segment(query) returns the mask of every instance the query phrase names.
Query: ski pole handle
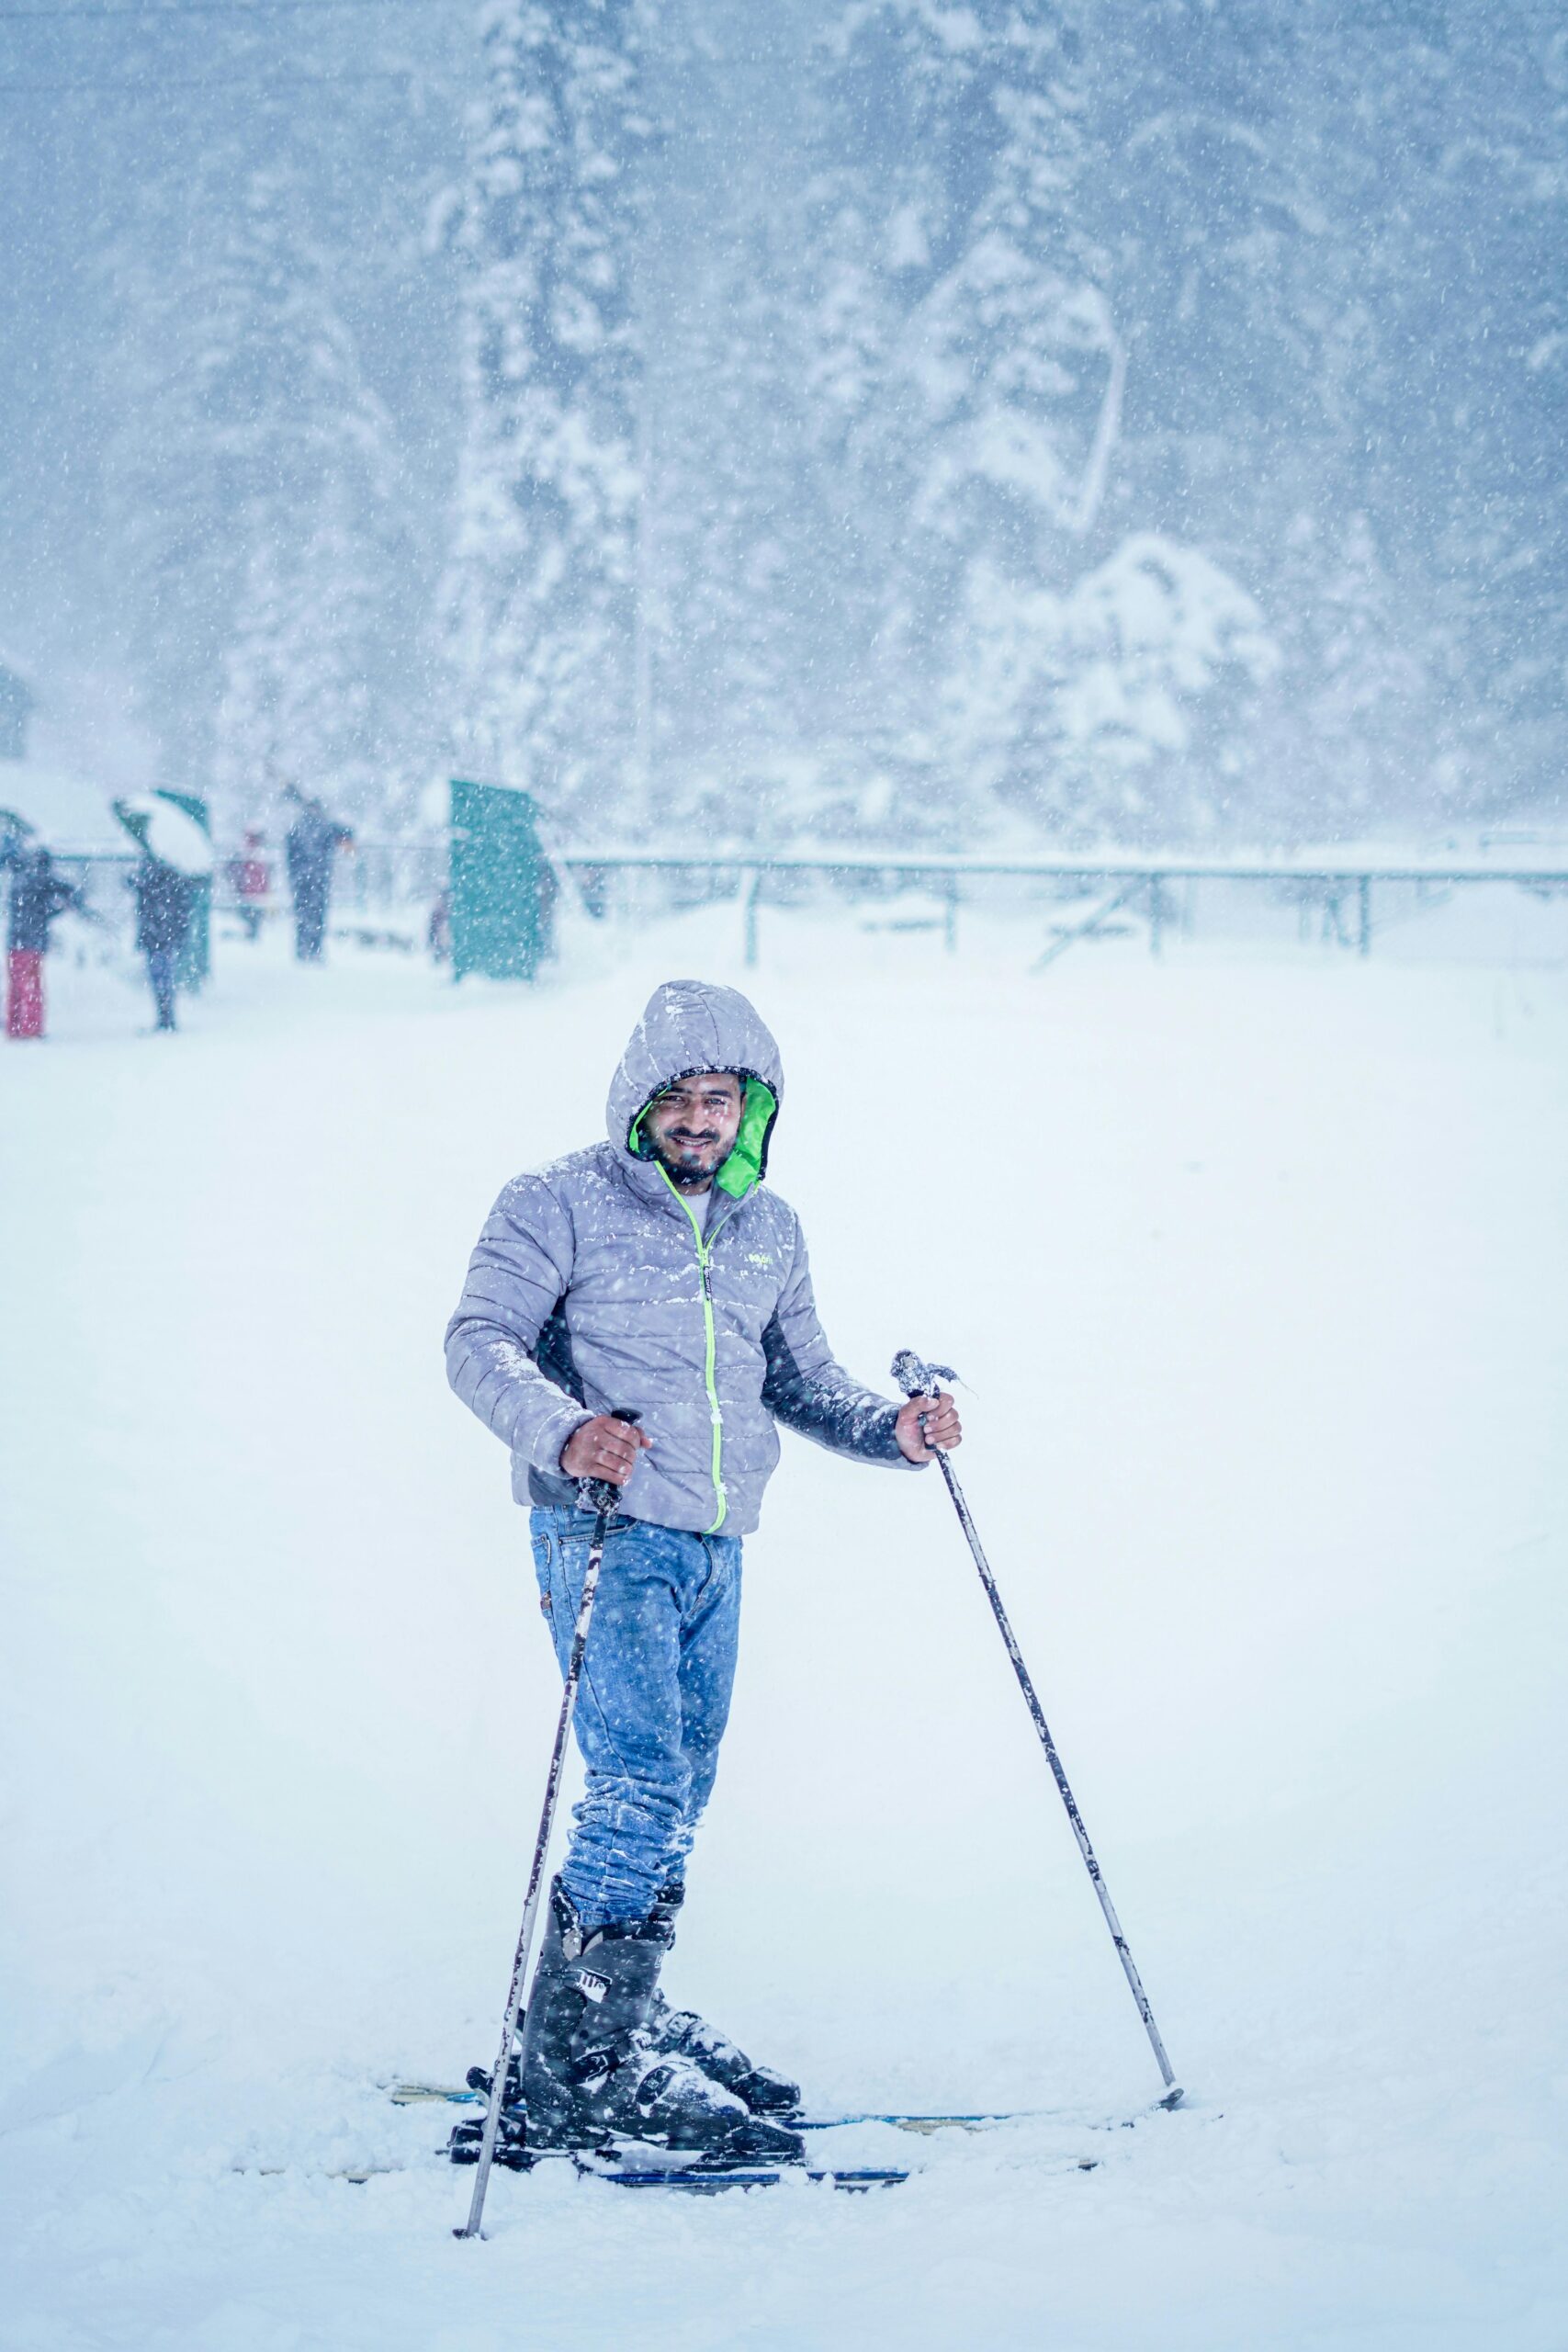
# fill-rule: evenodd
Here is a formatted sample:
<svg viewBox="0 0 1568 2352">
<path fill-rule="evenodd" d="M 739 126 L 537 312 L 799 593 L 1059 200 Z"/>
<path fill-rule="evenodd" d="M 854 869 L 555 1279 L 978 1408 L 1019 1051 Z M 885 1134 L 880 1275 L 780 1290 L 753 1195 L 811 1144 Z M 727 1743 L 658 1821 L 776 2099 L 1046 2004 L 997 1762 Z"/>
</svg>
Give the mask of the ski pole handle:
<svg viewBox="0 0 1568 2352">
<path fill-rule="evenodd" d="M 955 1380 L 958 1376 L 952 1367 L 924 1362 L 910 1350 L 902 1350 L 896 1355 L 891 1368 L 893 1375 L 908 1399 L 924 1396 L 934 1396 L 939 1394 L 942 1380 Z"/>
<path fill-rule="evenodd" d="M 607 1514 L 614 1510 L 620 1498 L 620 1489 L 609 1479 L 585 1477 L 576 1480 L 581 1507 L 592 1512 Z M 612 1409 L 610 1417 L 630 1426 L 637 1424 L 642 1417 L 639 1409 L 618 1408 Z"/>
<path fill-rule="evenodd" d="M 894 1376 L 910 1402 L 915 1402 L 915 1397 L 930 1397 L 935 1403 L 942 1391 L 942 1381 L 957 1381 L 957 1372 L 949 1364 L 924 1364 L 912 1348 L 901 1348 L 894 1359 Z M 926 1435 L 926 1416 L 919 1416 L 919 1435 L 926 1438 L 926 1451 L 932 1454 L 936 1449 Z M 944 1453 L 937 1453 L 948 1484 L 952 1484 L 952 1469 Z"/>
<path fill-rule="evenodd" d="M 890 1370 L 908 1398 L 929 1397 L 934 1400 L 939 1396 L 942 1380 L 955 1380 L 958 1376 L 953 1368 L 924 1362 L 908 1349 L 896 1354 Z M 926 1418 L 923 1413 L 919 1418 L 922 1438 L 925 1432 Z M 947 1468 L 945 1456 L 941 1456 L 943 1467 Z"/>
</svg>

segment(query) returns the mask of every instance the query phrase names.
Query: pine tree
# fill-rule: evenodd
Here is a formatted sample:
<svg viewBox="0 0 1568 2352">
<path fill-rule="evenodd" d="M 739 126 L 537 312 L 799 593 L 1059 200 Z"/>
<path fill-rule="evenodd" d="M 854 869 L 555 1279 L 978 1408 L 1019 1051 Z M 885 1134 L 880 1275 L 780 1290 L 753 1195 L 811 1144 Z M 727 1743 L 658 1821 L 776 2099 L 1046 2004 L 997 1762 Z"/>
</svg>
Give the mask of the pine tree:
<svg viewBox="0 0 1568 2352">
<path fill-rule="evenodd" d="M 1279 835 L 1470 815 L 1559 794 L 1568 611 L 1568 481 L 1560 452 L 1568 334 L 1559 250 L 1568 164 L 1568 64 L 1555 1 L 1298 0 L 678 0 L 650 49 L 638 0 L 502 0 L 476 44 L 467 11 L 320 11 L 321 24 L 249 8 L 202 20 L 202 96 L 183 95 L 190 23 L 175 9 L 97 26 L 118 96 L 17 109 L 6 212 L 19 316 L 5 386 L 5 574 L 13 620 L 38 660 L 135 677 L 169 777 L 247 800 L 262 773 L 304 771 L 389 807 L 450 722 L 466 767 L 528 776 L 587 831 L 599 809 L 725 829 L 837 827 L 957 839 L 1006 808 L 1049 825 Z M 444 254 L 410 233 L 427 187 L 458 182 Z M 62 82 L 82 70 L 68 15 L 17 37 L 51 45 Z M 463 178 L 456 106 L 488 71 Z M 670 128 L 649 175 L 642 84 Z M 640 753 L 656 767 L 651 797 L 623 795 Z M 420 628 L 451 657 L 431 694 Z M 831 6 L 815 71 L 799 64 Z"/>
<path fill-rule="evenodd" d="M 817 515 L 797 465 L 806 433 L 790 333 L 790 309 L 767 224 L 750 209 L 739 222 L 728 219 L 715 244 L 684 257 L 679 325 L 665 332 L 664 404 L 654 412 L 661 765 L 735 776 L 763 752 L 800 744 L 812 689 L 809 630 L 804 626 L 804 565 L 820 550 Z M 674 815 L 670 778 L 661 803 Z"/>
<path fill-rule="evenodd" d="M 684 52 L 666 40 L 654 96 L 677 129 L 662 144 L 642 265 L 648 285 L 647 407 L 653 526 L 649 548 L 657 820 L 680 832 L 780 840 L 817 820 L 809 780 L 841 718 L 835 650 L 840 519 L 814 465 L 811 397 L 803 363 L 802 247 L 807 128 L 800 119 L 804 29 L 789 19 L 699 1 L 686 9 Z"/>
<path fill-rule="evenodd" d="M 1568 343 L 1556 334 L 1563 283 L 1547 251 L 1560 234 L 1568 109 L 1542 102 L 1554 71 L 1568 88 L 1545 0 L 1500 12 L 1477 0 L 1345 12 L 1323 0 L 1283 10 L 1265 0 L 1103 0 L 1097 34 L 1092 130 L 1100 164 L 1082 183 L 1085 223 L 1112 256 L 1111 300 L 1135 322 L 1136 412 L 1120 448 L 1124 499 L 1153 527 L 1192 537 L 1243 577 L 1266 611 L 1282 659 L 1242 733 L 1227 814 L 1238 831 L 1307 836 L 1484 805 L 1497 791 L 1539 788 L 1559 722 L 1565 617 L 1564 477 L 1548 423 Z"/>
<path fill-rule="evenodd" d="M 158 188 L 134 213 L 117 248 L 120 321 L 112 366 L 120 419 L 107 458 L 111 532 L 130 608 L 131 659 L 172 779 L 216 796 L 221 831 L 256 817 L 291 780 L 363 813 L 393 806 L 410 768 L 409 648 L 389 586 L 407 567 L 394 428 L 367 379 L 334 297 L 331 262 L 312 234 L 307 191 L 287 152 L 265 164 L 247 162 L 242 132 L 208 141 L 195 188 Z"/>
<path fill-rule="evenodd" d="M 648 133 L 637 88 L 640 10 L 634 0 L 496 0 L 483 25 L 486 95 L 474 109 L 467 177 L 450 209 L 448 233 L 462 267 L 462 394 L 465 414 L 452 551 L 442 599 L 457 698 L 454 732 L 461 760 L 486 776 L 529 786 L 556 818 L 591 826 L 625 806 L 636 748 L 636 642 L 640 482 L 636 435 L 640 372 L 630 251 L 637 216 L 637 154 Z"/>
<path fill-rule="evenodd" d="M 1101 286 L 1105 261 L 1080 228 L 1077 191 L 1085 163 L 1083 40 L 1075 7 L 1032 10 L 1004 0 L 955 10 L 929 0 L 880 0 L 847 10 L 830 46 L 838 123 L 859 132 L 859 160 L 823 177 L 818 368 L 839 457 L 861 505 L 880 514 L 880 537 L 866 536 L 865 574 L 881 584 L 868 631 L 890 690 L 883 708 L 910 747 L 911 801 L 930 807 L 934 775 L 949 824 L 974 824 L 998 792 L 1030 804 L 1025 780 L 1046 749 L 1028 738 L 1038 673 L 1070 659 L 1076 633 L 1054 622 L 1099 526 L 1119 426 L 1126 356 Z M 1026 652 L 1013 619 L 1044 629 L 1048 643 Z M 1014 653 L 998 659 L 998 624 Z"/>
</svg>

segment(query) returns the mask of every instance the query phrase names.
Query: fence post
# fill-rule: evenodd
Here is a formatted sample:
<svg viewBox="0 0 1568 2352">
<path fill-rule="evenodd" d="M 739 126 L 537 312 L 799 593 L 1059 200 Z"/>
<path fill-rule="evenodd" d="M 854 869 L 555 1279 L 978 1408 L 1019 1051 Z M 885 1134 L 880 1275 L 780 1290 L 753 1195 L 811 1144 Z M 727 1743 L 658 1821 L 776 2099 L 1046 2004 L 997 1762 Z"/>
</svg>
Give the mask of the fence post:
<svg viewBox="0 0 1568 2352">
<path fill-rule="evenodd" d="M 1371 888 L 1370 876 L 1364 875 L 1359 877 L 1358 886 L 1359 928 L 1359 953 L 1364 957 L 1370 955 L 1371 940 Z"/>
<path fill-rule="evenodd" d="M 762 873 L 761 866 L 751 869 L 749 885 L 746 888 L 744 906 L 744 939 L 743 960 L 747 968 L 754 968 L 758 961 L 758 906 Z"/>
<path fill-rule="evenodd" d="M 951 870 L 947 876 L 947 882 L 943 927 L 945 949 L 950 953 L 955 952 L 957 944 L 957 918 L 959 900 L 959 881 L 956 870 Z"/>
<path fill-rule="evenodd" d="M 1164 913 L 1164 900 L 1161 878 L 1157 874 L 1150 877 L 1149 890 L 1150 948 L 1152 956 L 1157 959 L 1162 955 Z"/>
</svg>

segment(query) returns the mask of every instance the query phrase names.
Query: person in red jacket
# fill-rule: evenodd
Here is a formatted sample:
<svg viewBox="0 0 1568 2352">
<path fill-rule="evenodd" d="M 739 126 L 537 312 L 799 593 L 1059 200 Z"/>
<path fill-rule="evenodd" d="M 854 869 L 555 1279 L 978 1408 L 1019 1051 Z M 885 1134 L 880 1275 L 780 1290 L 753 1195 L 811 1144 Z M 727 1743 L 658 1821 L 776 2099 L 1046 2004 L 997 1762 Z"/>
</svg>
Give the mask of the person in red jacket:
<svg viewBox="0 0 1568 2352">
<path fill-rule="evenodd" d="M 230 862 L 230 875 L 241 918 L 248 937 L 254 940 L 258 934 L 271 885 L 270 864 L 265 854 L 265 836 L 259 829 L 250 828 L 244 832 L 243 852 Z"/>
</svg>

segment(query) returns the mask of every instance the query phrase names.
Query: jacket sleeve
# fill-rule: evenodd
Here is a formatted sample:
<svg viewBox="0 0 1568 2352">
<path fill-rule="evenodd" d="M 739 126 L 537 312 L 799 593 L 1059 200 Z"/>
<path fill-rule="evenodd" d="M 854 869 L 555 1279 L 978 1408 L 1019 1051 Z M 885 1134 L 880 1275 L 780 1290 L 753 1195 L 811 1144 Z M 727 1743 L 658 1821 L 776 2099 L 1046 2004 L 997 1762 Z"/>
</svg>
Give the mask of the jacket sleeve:
<svg viewBox="0 0 1568 2352">
<path fill-rule="evenodd" d="M 762 1391 L 763 1403 L 778 1420 L 834 1452 L 887 1466 L 919 1469 L 898 1449 L 893 1428 L 901 1406 L 860 1385 L 835 1359 L 817 1314 L 804 1236 L 795 1218 L 792 1268 L 762 1340 L 767 1366 Z"/>
<path fill-rule="evenodd" d="M 543 1374 L 536 1360 L 540 1336 L 570 1283 L 574 1253 L 572 1227 L 566 1211 L 539 1179 L 524 1177 L 510 1184 L 496 1202 L 472 1254 L 462 1295 L 447 1328 L 445 1345 L 448 1379 L 455 1392 L 513 1452 L 543 1475 L 558 1475 L 561 1447 L 592 1413 Z"/>
</svg>

